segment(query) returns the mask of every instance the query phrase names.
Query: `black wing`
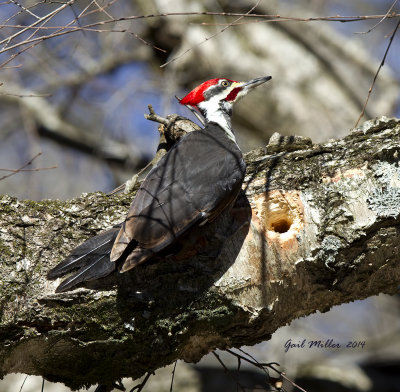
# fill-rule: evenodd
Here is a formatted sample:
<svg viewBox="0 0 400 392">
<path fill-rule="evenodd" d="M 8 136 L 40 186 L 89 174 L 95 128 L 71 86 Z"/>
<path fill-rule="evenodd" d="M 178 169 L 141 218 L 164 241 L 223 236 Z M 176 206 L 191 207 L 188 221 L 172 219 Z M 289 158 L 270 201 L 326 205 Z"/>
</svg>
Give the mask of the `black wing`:
<svg viewBox="0 0 400 392">
<path fill-rule="evenodd" d="M 73 250 L 70 255 L 54 268 L 48 272 L 48 279 L 53 280 L 62 276 L 74 270 L 79 269 L 74 275 L 65 280 L 57 287 L 56 292 L 62 292 L 67 291 L 83 282 L 104 277 L 113 272 L 116 268 L 116 264 L 110 261 L 110 255 L 113 244 L 119 231 L 120 225 L 96 236 L 91 238 Z"/>
<path fill-rule="evenodd" d="M 76 273 L 62 282 L 56 291 L 61 292 L 71 290 L 83 282 L 104 277 L 116 270 L 115 261 L 126 251 L 129 243 L 133 249 L 125 261 L 122 271 L 128 270 L 168 246 L 177 238 L 195 224 L 214 219 L 219 213 L 235 199 L 240 189 L 245 173 L 245 165 L 240 151 L 236 144 L 230 140 L 219 126 L 209 123 L 206 129 L 188 134 L 165 155 L 146 177 L 131 206 L 126 220 L 121 226 L 115 227 L 88 240 L 73 250 L 67 258 L 48 273 L 48 279 L 55 279 L 77 269 Z"/>
<path fill-rule="evenodd" d="M 126 220 L 123 225 L 112 250 L 111 260 L 117 260 L 122 254 L 131 241 L 135 241 L 139 244 L 128 257 L 122 271 L 127 270 L 144 261 L 169 245 L 195 224 L 214 219 L 231 201 L 235 199 L 241 187 L 245 173 L 245 165 L 240 151 L 236 143 L 230 140 L 222 129 L 218 125 L 210 124 L 204 130 L 193 132 L 187 135 L 166 154 L 147 176 L 137 194 L 132 204 Z"/>
</svg>

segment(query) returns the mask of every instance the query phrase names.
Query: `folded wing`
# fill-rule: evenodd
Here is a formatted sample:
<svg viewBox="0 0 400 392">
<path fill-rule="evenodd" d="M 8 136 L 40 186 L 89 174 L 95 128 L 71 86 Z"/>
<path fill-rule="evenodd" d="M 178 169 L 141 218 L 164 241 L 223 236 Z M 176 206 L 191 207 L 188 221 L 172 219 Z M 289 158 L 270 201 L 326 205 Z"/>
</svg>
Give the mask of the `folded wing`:
<svg viewBox="0 0 400 392">
<path fill-rule="evenodd" d="M 245 172 L 245 165 L 240 151 L 236 144 L 227 138 L 220 127 L 209 124 L 206 130 L 198 131 L 189 134 L 170 150 L 151 171 L 146 178 L 133 201 L 126 220 L 122 226 L 111 252 L 111 260 L 115 261 L 119 259 L 131 241 L 136 241 L 137 245 L 127 258 L 122 268 L 125 271 L 141 263 L 170 245 L 179 237 L 194 225 L 213 219 L 235 199 L 241 187 Z"/>
</svg>

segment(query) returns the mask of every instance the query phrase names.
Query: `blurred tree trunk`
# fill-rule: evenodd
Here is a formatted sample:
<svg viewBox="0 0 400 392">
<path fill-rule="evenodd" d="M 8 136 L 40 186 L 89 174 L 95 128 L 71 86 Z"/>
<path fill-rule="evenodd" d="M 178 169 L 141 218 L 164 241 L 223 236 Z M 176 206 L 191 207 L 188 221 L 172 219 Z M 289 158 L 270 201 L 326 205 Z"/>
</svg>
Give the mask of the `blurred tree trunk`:
<svg viewBox="0 0 400 392">
<path fill-rule="evenodd" d="M 247 153 L 248 172 L 243 191 L 231 213 L 225 214 L 212 224 L 200 229 L 191 246 L 176 256 L 139 266 L 128 273 L 114 275 L 90 286 L 101 290 L 80 289 L 67 294 L 53 294 L 56 284 L 46 280 L 46 272 L 85 239 L 123 220 L 133 196 L 128 194 L 110 196 L 100 193 L 87 194 L 69 201 L 47 200 L 35 202 L 4 196 L 0 197 L 0 376 L 13 372 L 37 374 L 53 381 L 60 381 L 73 388 L 96 383 L 106 384 L 125 376 L 136 378 L 181 358 L 187 361 L 196 361 L 213 349 L 254 344 L 268 339 L 275 330 L 294 319 L 318 311 L 326 311 L 334 305 L 382 293 L 396 294 L 400 275 L 398 257 L 400 245 L 400 170 L 398 166 L 400 142 L 400 120 L 382 118 L 365 123 L 345 138 L 314 146 L 308 138 L 273 136 L 266 148 Z"/>
<path fill-rule="evenodd" d="M 234 122 L 240 146 L 247 151 L 260 145 L 277 129 L 283 134 L 302 133 L 317 142 L 344 136 L 358 117 L 379 64 L 374 55 L 383 53 L 388 40 L 383 38 L 394 30 L 396 18 L 383 18 L 391 4 L 386 2 L 310 1 L 266 1 L 258 3 L 252 0 L 210 2 L 203 0 L 121 0 L 103 3 L 78 1 L 54 2 L 32 0 L 22 5 L 14 1 L 0 9 L 2 53 L 0 91 L 0 167 L 19 167 L 39 151 L 43 151 L 40 166 L 59 165 L 57 170 L 23 180 L 21 175 L 0 183 L 0 192 L 16 195 L 22 198 L 71 198 L 83 190 L 110 189 L 147 161 L 156 142 L 151 125 L 141 120 L 145 103 L 151 102 L 162 115 L 180 110 L 173 95 L 181 96 L 200 82 L 215 77 L 244 80 L 263 75 L 273 75 L 273 80 L 266 89 L 255 91 L 235 108 Z M 381 70 L 366 110 L 366 118 L 395 113 L 398 102 L 398 80 L 389 67 L 396 65 L 389 55 L 385 66 Z M 382 18 L 351 23 L 292 21 L 271 21 L 271 17 L 243 18 L 236 23 L 238 16 L 225 16 L 221 13 L 247 13 L 251 10 L 253 14 L 289 16 L 299 18 L 347 13 L 355 15 L 381 14 Z M 37 17 L 47 15 L 56 11 L 57 17 L 41 22 L 41 28 L 36 29 Z M 66 25 L 73 26 L 70 34 L 53 35 Z M 66 181 L 56 189 L 50 185 L 65 176 Z M 352 34 L 361 31 L 367 31 L 377 24 L 369 34 Z M 220 13 L 220 15 L 205 15 L 201 12 Z M 25 42 L 28 37 L 36 41 Z M 182 15 L 167 15 L 176 12 Z"/>
</svg>

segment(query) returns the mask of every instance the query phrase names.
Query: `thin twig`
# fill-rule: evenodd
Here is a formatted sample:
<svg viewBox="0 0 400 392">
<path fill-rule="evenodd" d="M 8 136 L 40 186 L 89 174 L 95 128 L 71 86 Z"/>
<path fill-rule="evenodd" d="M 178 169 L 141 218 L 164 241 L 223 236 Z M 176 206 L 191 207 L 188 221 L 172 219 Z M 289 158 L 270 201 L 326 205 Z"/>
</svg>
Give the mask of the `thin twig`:
<svg viewBox="0 0 400 392">
<path fill-rule="evenodd" d="M 0 96 L 10 96 L 22 98 L 34 97 L 32 98 L 41 97 L 49 97 L 53 95 L 49 93 L 41 94 L 16 94 L 0 92 Z M 9 67 L 7 68 L 12 68 L 10 67 Z"/>
<path fill-rule="evenodd" d="M 28 26 L 21 26 L 24 27 L 24 28 L 11 36 L 4 39 L 0 41 L 0 45 L 4 43 L 8 44 L 11 40 L 17 37 L 22 34 L 29 29 L 33 28 L 37 25 L 51 17 L 61 11 L 70 4 L 73 4 L 75 0 L 70 0 L 58 8 L 49 13 L 30 25 Z"/>
<path fill-rule="evenodd" d="M 95 5 L 97 6 L 99 11 L 104 13 L 106 15 L 111 19 L 115 18 L 105 9 L 105 7 L 100 6 L 96 0 L 94 0 Z"/>
<path fill-rule="evenodd" d="M 11 173 L 26 172 L 33 172 L 46 170 L 50 170 L 58 168 L 58 167 L 56 164 L 55 166 L 39 168 L 29 169 L 8 169 L 0 168 L 0 171 L 13 172 Z"/>
<path fill-rule="evenodd" d="M 17 64 L 17 65 L 5 67 L 2 67 L 3 71 L 5 69 L 14 69 L 21 68 L 22 66 L 22 64 Z M 2 83 L 1 83 L 0 86 L 4 84 Z"/>
<path fill-rule="evenodd" d="M 361 112 L 354 126 L 355 129 L 358 125 L 362 117 L 364 116 L 366 107 L 367 105 L 373 89 L 379 73 L 385 62 L 388 53 L 395 35 L 397 31 L 400 24 L 400 20 L 399 20 L 392 34 L 384 55 L 382 60 L 374 77 L 371 85 L 369 89 L 367 97 L 365 101 Z"/>
<path fill-rule="evenodd" d="M 274 362 L 266 363 L 261 363 L 254 359 L 254 361 L 247 358 L 229 349 L 225 350 L 235 356 L 244 360 L 257 367 L 266 371 L 265 367 L 267 367 L 273 370 L 289 383 L 303 392 L 308 392 L 298 385 L 288 377 L 287 377 L 285 373 L 280 371 L 273 366 L 277 365 L 275 366 L 280 366 L 279 363 Z M 247 353 L 240 349 L 239 348 L 240 351 L 249 356 L 253 358 L 250 354 Z M 269 377 L 269 373 L 267 372 L 267 373 Z"/>
<path fill-rule="evenodd" d="M 41 18 L 32 12 L 27 8 L 22 5 L 15 0 L 8 0 L 12 3 L 16 5 L 24 11 L 28 13 L 37 19 L 39 19 Z"/>
<path fill-rule="evenodd" d="M 241 385 L 239 381 L 229 370 L 220 358 L 218 354 L 214 351 L 212 351 L 212 353 L 216 358 L 220 364 L 221 364 L 224 369 L 225 373 L 231 377 L 235 382 L 238 387 L 243 391 L 245 392 L 245 388 Z"/>
<path fill-rule="evenodd" d="M 148 372 L 145 377 L 143 381 L 139 384 L 133 387 L 130 391 L 131 392 L 133 392 L 137 390 L 137 392 L 141 392 L 146 384 L 151 375 L 155 373 L 149 372 Z"/>
<path fill-rule="evenodd" d="M 32 46 L 27 47 L 23 49 L 19 52 L 13 55 L 7 60 L 4 63 L 0 64 L 0 68 L 7 64 L 23 52 L 35 46 L 44 41 L 43 37 L 39 37 L 33 38 L 39 30 L 40 27 L 42 27 L 52 19 L 67 6 L 71 6 L 76 0 L 70 0 L 62 6 L 53 11 L 31 25 L 29 27 L 34 26 L 35 31 L 26 39 L 19 43 L 9 46 L 8 45 L 14 37 L 15 38 L 20 33 L 28 30 L 28 28 L 25 28 L 21 31 L 8 38 L 5 46 L 0 52 L 1 53 L 22 45 L 25 45 L 29 43 L 34 42 Z M 53 35 L 55 36 L 60 35 L 60 30 L 62 34 L 63 31 L 76 21 L 74 19 L 65 26 L 60 27 Z M 81 13 L 85 12 L 90 5 L 90 3 Z M 35 26 L 41 22 L 41 26 Z M 1 43 L 5 40 L 0 41 L 0 45 Z M 79 19 L 80 14 L 77 18 Z M 79 30 L 80 27 L 76 28 Z"/>
<path fill-rule="evenodd" d="M 231 23 L 219 32 L 208 38 L 200 44 L 222 32 L 231 26 L 234 26 L 237 21 L 242 18 L 253 17 L 265 19 L 264 22 L 275 22 L 294 21 L 311 22 L 315 21 L 348 22 L 362 21 L 372 19 L 392 18 L 400 16 L 397 12 L 389 15 L 342 16 L 313 17 L 305 18 L 287 17 L 279 15 L 265 15 L 246 13 L 247 14 L 236 13 L 214 12 L 185 12 L 138 15 L 123 17 L 111 20 L 105 20 L 96 22 L 79 27 L 60 26 L 52 27 L 46 26 L 47 29 L 63 29 L 63 31 L 55 32 L 48 35 L 33 38 L 28 40 L 26 39 L 18 43 L 8 46 L 13 39 L 29 29 L 39 29 L 44 27 L 38 25 L 41 21 L 45 21 L 61 11 L 62 6 L 29 26 L 19 25 L 11 25 L 1 24 L 0 27 L 5 27 L 22 28 L 17 33 L 1 41 L 0 43 L 7 43 L 0 52 L 0 54 L 26 44 L 41 42 L 48 39 L 83 30 L 87 31 L 91 29 L 98 32 L 127 32 L 124 30 L 95 30 L 94 27 L 101 26 L 111 23 L 115 23 L 123 21 L 140 19 L 166 17 L 171 16 L 181 16 L 204 15 L 211 16 L 215 15 L 224 16 L 240 16 L 237 20 Z M 73 4 L 74 0 L 70 0 L 69 2 L 64 4 L 63 7 Z M 11 59 L 7 60 L 5 64 L 10 61 L 22 52 L 13 55 Z"/>
<path fill-rule="evenodd" d="M 56 8 L 56 10 L 54 10 L 58 12 L 54 13 L 50 16 L 44 20 L 42 22 L 40 26 L 37 27 L 42 27 L 45 25 L 55 17 L 59 11 Z M 32 32 L 30 33 L 29 37 L 25 39 L 26 42 L 30 42 L 32 38 L 33 37 L 37 34 L 39 30 L 37 28 Z M 6 48 L 10 42 L 9 40 L 5 46 Z M 61 12 L 62 9 L 63 8 L 59 8 Z M 40 21 L 39 19 L 38 21 Z"/>
<path fill-rule="evenodd" d="M 160 123 L 165 125 L 169 125 L 170 121 L 167 119 L 156 114 L 151 104 L 148 105 L 149 113 L 151 114 L 145 114 L 144 117 L 148 120 Z"/>
<path fill-rule="evenodd" d="M 71 10 L 74 15 L 75 19 L 74 20 L 71 24 L 73 24 L 75 21 L 79 27 L 82 27 L 80 20 L 80 15 L 78 15 L 74 8 L 72 4 L 71 3 L 70 8 Z M 86 9 L 88 9 L 89 8 L 91 4 L 95 3 L 95 0 L 92 0 L 92 1 Z M 84 36 L 86 36 L 85 31 L 82 30 L 83 37 Z"/>
<path fill-rule="evenodd" d="M 355 34 L 365 34 L 369 33 L 373 30 L 386 19 L 387 19 L 391 12 L 394 7 L 398 1 L 399 0 L 395 0 L 394 2 L 388 10 L 386 14 L 371 28 L 368 31 L 364 32 L 355 32 Z"/>
<path fill-rule="evenodd" d="M 125 31 L 132 35 L 144 44 L 164 53 L 167 53 L 167 51 L 163 49 L 152 44 L 141 37 L 135 33 L 127 30 Z M 121 32 L 123 32 L 122 30 Z"/>
<path fill-rule="evenodd" d="M 111 23 L 141 19 L 159 18 L 163 17 L 178 16 L 197 16 L 201 15 L 208 16 L 240 17 L 247 18 L 259 18 L 269 22 L 289 21 L 296 22 L 317 22 L 322 21 L 346 23 L 347 22 L 354 22 L 386 18 L 390 19 L 399 17 L 400 13 L 368 15 L 350 16 L 344 16 L 336 15 L 332 16 L 310 17 L 302 18 L 268 14 L 256 14 L 221 12 L 206 12 L 176 12 L 155 14 L 135 15 L 108 20 L 98 21 L 82 26 L 83 29 L 86 29 Z M 25 29 L 23 32 L 30 29 L 40 29 L 55 30 L 65 28 L 65 26 L 44 26 L 40 27 L 36 25 L 17 25 L 1 23 L 0 28 L 18 28 Z M 79 27 L 74 26 L 68 28 L 73 32 L 79 30 Z M 0 42 L 1 43 L 6 42 L 10 38 L 7 38 Z M 234 25 L 235 21 L 230 24 Z M 89 15 L 85 14 L 82 17 Z"/>
<path fill-rule="evenodd" d="M 107 24 L 113 22 L 117 22 L 130 20 L 143 19 L 156 18 L 174 16 L 197 16 L 201 15 L 208 16 L 241 17 L 246 18 L 259 18 L 266 19 L 266 21 L 272 21 L 276 22 L 281 21 L 307 22 L 326 21 L 346 23 L 347 22 L 363 21 L 367 20 L 380 19 L 386 15 L 375 15 L 351 16 L 338 16 L 340 15 L 330 16 L 314 17 L 302 18 L 268 14 L 235 13 L 225 12 L 213 12 L 205 11 L 203 12 L 177 12 L 154 14 L 140 15 L 136 15 L 118 18 L 119 19 L 96 22 L 82 26 L 85 28 L 89 28 Z M 400 16 L 400 13 L 393 13 L 395 14 L 388 15 L 387 18 L 395 18 Z"/>
<path fill-rule="evenodd" d="M 257 363 L 260 368 L 269 376 L 269 372 L 264 367 L 260 366 L 260 364 L 258 360 L 253 356 L 249 353 L 246 352 L 240 348 L 238 350 L 244 354 L 248 356 L 256 363 Z M 231 354 L 233 353 L 231 352 L 230 352 Z M 278 365 L 279 367 L 279 364 Z"/>
<path fill-rule="evenodd" d="M 53 27 L 43 26 L 34 27 L 35 32 L 31 34 L 28 38 L 22 41 L 9 46 L 8 45 L 9 41 L 0 51 L 0 54 L 4 53 L 17 48 L 28 44 L 33 43 L 37 44 L 49 39 L 59 37 L 68 34 L 80 31 L 84 31 L 103 33 L 128 33 L 132 35 L 137 39 L 143 43 L 154 48 L 154 49 L 163 52 L 167 51 L 163 49 L 151 44 L 136 34 L 126 29 L 119 30 L 115 29 L 97 29 L 93 27 L 100 25 L 108 21 L 105 21 L 86 26 L 70 26 L 70 24 L 74 23 L 75 19 L 68 25 L 62 27 L 58 26 L 58 31 L 45 35 L 43 35 L 38 37 L 34 37 L 37 31 L 43 28 L 48 29 L 46 30 L 53 29 Z M 21 26 L 19 27 L 24 27 L 24 31 L 25 30 L 31 27 Z M 17 53 L 11 58 L 14 58 L 21 53 Z M 6 25 L 0 25 L 0 27 L 6 27 Z M 114 23 L 117 20 L 113 20 Z M 8 26 L 11 27 L 16 27 L 14 26 Z M 8 63 L 9 61 L 5 62 Z"/>
<path fill-rule="evenodd" d="M 19 392 L 21 392 L 24 385 L 28 377 L 28 375 L 26 375 L 22 384 L 20 388 Z"/>
<path fill-rule="evenodd" d="M 32 164 L 33 161 L 42 154 L 41 152 L 37 154 L 26 163 L 21 168 L 13 170 L 11 169 L 1 169 L 2 171 L 7 170 L 11 171 L 11 173 L 0 178 L 0 181 L 10 177 L 22 171 L 27 171 L 29 170 L 24 170 L 28 165 Z M 32 169 L 28 171 L 38 171 L 41 169 Z M 44 168 L 44 170 L 47 170 L 49 168 Z"/>
<path fill-rule="evenodd" d="M 286 375 L 284 372 L 281 372 L 273 367 L 274 366 L 270 364 L 270 368 L 277 372 L 283 378 L 295 387 L 299 389 L 299 390 L 303 392 L 307 392 L 306 390 L 301 387 L 288 377 Z"/>
<path fill-rule="evenodd" d="M 172 375 L 170 387 L 170 392 L 174 391 L 173 390 L 173 384 L 175 373 L 177 363 L 177 359 L 174 364 L 173 371 L 172 370 Z"/>
<path fill-rule="evenodd" d="M 39 41 L 40 42 L 35 42 L 35 43 L 25 48 L 24 48 L 18 52 L 9 57 L 9 58 L 2 63 L 0 65 L 0 69 L 5 67 L 5 65 L 6 65 L 13 60 L 18 56 L 24 52 L 36 46 L 41 42 Z"/>
<path fill-rule="evenodd" d="M 192 46 L 181 54 L 171 59 L 160 66 L 160 68 L 162 68 L 175 61 L 182 57 L 195 48 L 199 46 L 213 38 L 222 33 L 234 24 L 241 20 L 245 16 L 241 16 L 238 18 L 230 24 L 229 24 L 219 31 L 212 35 L 208 37 L 207 37 L 202 41 Z M 249 14 L 258 6 L 261 1 L 262 0 L 257 0 L 256 4 L 247 12 L 243 15 L 247 15 Z"/>
<path fill-rule="evenodd" d="M 96 9 L 92 10 L 86 11 L 83 13 L 81 13 L 81 18 L 87 17 L 89 16 L 97 13 L 102 10 Z M 102 7 L 102 9 L 106 9 L 109 8 L 115 3 L 120 0 L 112 0 L 110 1 Z M 95 0 L 91 0 L 93 1 Z"/>
</svg>

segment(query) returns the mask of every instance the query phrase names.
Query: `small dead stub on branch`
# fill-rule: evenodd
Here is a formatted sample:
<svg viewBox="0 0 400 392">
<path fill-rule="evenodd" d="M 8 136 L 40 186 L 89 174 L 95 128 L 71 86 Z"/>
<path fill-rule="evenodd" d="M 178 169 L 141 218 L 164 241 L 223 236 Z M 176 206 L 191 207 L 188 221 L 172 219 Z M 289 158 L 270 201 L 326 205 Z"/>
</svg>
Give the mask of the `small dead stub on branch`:
<svg viewBox="0 0 400 392">
<path fill-rule="evenodd" d="M 143 180 L 148 173 L 157 163 L 172 147 L 176 143 L 186 134 L 200 129 L 200 127 L 195 123 L 184 117 L 175 114 L 169 115 L 165 118 L 155 113 L 155 112 L 151 104 L 148 105 L 149 113 L 144 115 L 147 120 L 159 123 L 158 130 L 160 137 L 156 153 L 153 159 L 142 169 L 130 179 L 112 191 L 110 194 L 114 194 L 123 191 L 126 193 L 130 193 L 139 186 L 139 182 Z"/>
</svg>

